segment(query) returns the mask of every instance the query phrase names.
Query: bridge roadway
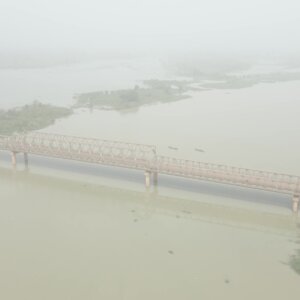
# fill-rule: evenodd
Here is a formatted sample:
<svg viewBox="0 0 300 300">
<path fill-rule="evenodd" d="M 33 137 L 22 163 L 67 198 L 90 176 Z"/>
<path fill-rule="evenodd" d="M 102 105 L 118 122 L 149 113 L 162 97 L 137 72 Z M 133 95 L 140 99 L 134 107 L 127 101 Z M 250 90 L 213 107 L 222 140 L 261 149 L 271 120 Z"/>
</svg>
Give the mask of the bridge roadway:
<svg viewBox="0 0 300 300">
<path fill-rule="evenodd" d="M 23 153 L 26 167 L 28 167 L 28 154 L 59 158 L 79 161 L 141 170 L 145 172 L 145 184 L 148 188 L 151 183 L 151 176 L 153 179 L 153 183 L 157 184 L 158 174 L 163 174 L 220 183 L 240 186 L 248 188 L 259 189 L 292 195 L 292 211 L 298 212 L 300 196 L 300 177 L 292 175 L 241 168 L 217 164 L 194 161 L 158 155 L 155 146 L 89 138 L 85 138 L 53 134 L 43 133 L 33 133 L 25 135 L 0 136 L 0 150 L 11 152 L 12 158 L 12 164 L 15 168 L 17 161 L 15 156 L 19 153 Z"/>
</svg>

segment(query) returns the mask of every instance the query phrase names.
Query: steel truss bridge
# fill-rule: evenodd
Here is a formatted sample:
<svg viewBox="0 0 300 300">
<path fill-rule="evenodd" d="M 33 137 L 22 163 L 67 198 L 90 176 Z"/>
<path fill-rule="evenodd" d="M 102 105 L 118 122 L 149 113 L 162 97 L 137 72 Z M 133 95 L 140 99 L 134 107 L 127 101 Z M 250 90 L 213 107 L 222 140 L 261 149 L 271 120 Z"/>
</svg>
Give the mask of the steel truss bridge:
<svg viewBox="0 0 300 300">
<path fill-rule="evenodd" d="M 292 175 L 249 169 L 217 164 L 195 161 L 176 158 L 158 155 L 155 146 L 106 140 L 77 137 L 62 135 L 43 133 L 38 132 L 24 135 L 0 136 L 0 150 L 12 152 L 12 166 L 16 166 L 16 156 L 19 152 L 24 154 L 25 164 L 28 168 L 28 154 L 100 164 L 127 168 L 145 171 L 145 184 L 148 188 L 151 183 L 151 177 L 153 177 L 153 183 L 156 184 L 158 174 L 163 174 L 226 184 L 287 194 L 292 195 L 292 207 L 294 212 L 298 211 L 300 195 L 300 177 Z"/>
</svg>

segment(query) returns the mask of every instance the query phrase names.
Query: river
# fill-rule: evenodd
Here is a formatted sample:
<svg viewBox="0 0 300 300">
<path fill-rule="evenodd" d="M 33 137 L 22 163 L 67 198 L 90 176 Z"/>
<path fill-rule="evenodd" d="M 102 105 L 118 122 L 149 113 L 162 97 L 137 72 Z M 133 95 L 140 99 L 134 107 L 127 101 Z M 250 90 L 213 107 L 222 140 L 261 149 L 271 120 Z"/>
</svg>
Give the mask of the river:
<svg viewBox="0 0 300 300">
<path fill-rule="evenodd" d="M 143 185 L 143 175 L 138 172 L 56 160 L 30 157 L 30 171 L 25 171 L 20 158 L 17 171 L 11 170 L 6 153 L 0 154 L 0 227 L 1 247 L 0 294 L 2 299 L 131 299 L 275 299 L 296 298 L 300 293 L 299 277 L 287 263 L 299 246 L 299 217 L 291 215 L 289 198 L 282 195 L 159 176 L 159 187 L 146 191 Z M 112 139 L 157 145 L 160 154 L 198 160 L 300 175 L 300 158 L 298 133 L 300 104 L 300 83 L 294 82 L 260 84 L 250 88 L 231 90 L 215 90 L 191 93 L 189 99 L 165 104 L 155 104 L 124 112 L 79 109 L 70 117 L 61 120 L 43 131 L 64 134 Z M 126 65 L 124 73 L 108 67 L 109 73 L 116 71 L 119 83 L 113 82 L 101 67 L 102 77 L 95 77 L 95 73 L 76 66 L 67 67 L 73 70 L 63 76 L 60 67 L 48 69 L 1 71 L 0 79 L 6 78 L 7 85 L 0 90 L 2 108 L 23 104 L 38 93 L 53 103 L 71 104 L 73 93 L 104 88 L 120 88 L 129 86 L 145 78 L 166 76 L 157 64 L 142 74 Z M 23 90 L 28 89 L 28 96 L 22 99 L 20 90 L 16 91 L 12 85 L 19 86 L 15 79 L 27 72 L 32 72 Z M 75 85 L 74 77 L 86 78 L 87 84 Z M 45 91 L 38 81 L 38 77 L 48 85 Z M 57 88 L 61 79 L 61 89 Z M 44 77 L 45 72 L 52 75 Z"/>
</svg>

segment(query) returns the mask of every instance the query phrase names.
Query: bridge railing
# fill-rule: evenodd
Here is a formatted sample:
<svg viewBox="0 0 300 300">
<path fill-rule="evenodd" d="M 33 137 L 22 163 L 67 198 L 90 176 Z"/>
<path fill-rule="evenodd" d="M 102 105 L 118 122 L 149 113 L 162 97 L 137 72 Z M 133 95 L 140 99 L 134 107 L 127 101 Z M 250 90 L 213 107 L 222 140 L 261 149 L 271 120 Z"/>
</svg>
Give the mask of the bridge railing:
<svg viewBox="0 0 300 300">
<path fill-rule="evenodd" d="M 160 173 L 191 178 L 207 180 L 250 187 L 296 194 L 300 194 L 300 177 L 291 175 L 241 168 L 217 164 L 181 159 L 157 155 L 155 146 L 89 138 L 84 138 L 61 135 L 42 133 L 35 133 L 26 135 L 17 135 L 8 137 L 4 136 L 0 136 L 0 149 L 15 152 L 21 152 L 45 156 L 96 163 L 143 170 L 156 173 Z"/>
<path fill-rule="evenodd" d="M 293 192 L 300 193 L 300 177 L 291 175 L 241 168 L 218 164 L 208 163 L 161 156 L 157 156 L 156 172 L 198 179 L 202 179 L 233 184 L 265 189 L 290 193 Z"/>
<path fill-rule="evenodd" d="M 12 136 L 9 140 L 9 147 L 12 151 L 29 153 L 39 155 L 55 157 L 89 162 L 94 163 L 98 163 L 121 166 L 138 169 L 148 169 L 152 166 L 156 156 L 156 147 L 151 145 L 128 143 L 123 142 L 88 138 L 84 138 L 44 133 L 35 133 L 33 134 Z"/>
</svg>

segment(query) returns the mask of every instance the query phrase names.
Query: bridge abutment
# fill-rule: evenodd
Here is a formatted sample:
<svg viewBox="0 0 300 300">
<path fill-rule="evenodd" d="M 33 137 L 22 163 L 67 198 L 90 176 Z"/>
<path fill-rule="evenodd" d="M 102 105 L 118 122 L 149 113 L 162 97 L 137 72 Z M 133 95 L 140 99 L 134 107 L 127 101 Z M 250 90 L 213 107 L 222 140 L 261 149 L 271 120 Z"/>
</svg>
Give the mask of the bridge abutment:
<svg viewBox="0 0 300 300">
<path fill-rule="evenodd" d="M 292 210 L 294 213 L 298 213 L 299 207 L 300 195 L 295 195 L 293 196 L 292 205 Z"/>
</svg>

